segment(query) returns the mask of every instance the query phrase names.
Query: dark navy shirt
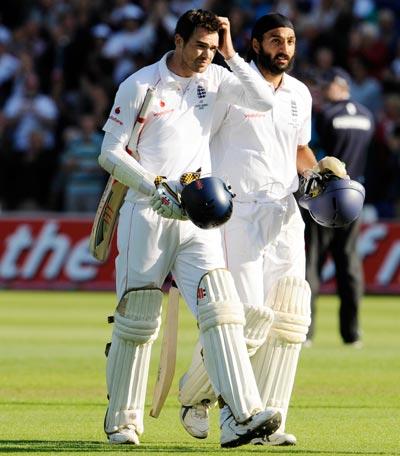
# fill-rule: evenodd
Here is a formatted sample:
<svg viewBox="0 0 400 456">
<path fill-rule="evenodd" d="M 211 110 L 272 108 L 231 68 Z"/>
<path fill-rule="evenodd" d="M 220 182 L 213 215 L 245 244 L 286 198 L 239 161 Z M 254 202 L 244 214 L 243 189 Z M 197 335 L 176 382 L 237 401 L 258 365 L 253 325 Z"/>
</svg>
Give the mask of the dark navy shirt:
<svg viewBox="0 0 400 456">
<path fill-rule="evenodd" d="M 362 182 L 366 163 L 368 149 L 374 130 L 374 123 L 372 114 L 366 107 L 352 100 L 344 100 L 336 102 L 332 102 L 325 105 L 317 116 L 316 121 L 316 129 L 319 136 L 319 143 L 327 155 L 336 157 L 345 163 L 347 171 L 351 179 L 357 180 Z"/>
</svg>

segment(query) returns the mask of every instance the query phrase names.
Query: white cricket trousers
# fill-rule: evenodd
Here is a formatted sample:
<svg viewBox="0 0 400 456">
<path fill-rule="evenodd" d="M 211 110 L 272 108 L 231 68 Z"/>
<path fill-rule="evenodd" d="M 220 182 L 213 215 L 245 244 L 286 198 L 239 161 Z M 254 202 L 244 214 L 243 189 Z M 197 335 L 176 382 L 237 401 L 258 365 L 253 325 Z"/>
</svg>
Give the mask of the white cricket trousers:
<svg viewBox="0 0 400 456">
<path fill-rule="evenodd" d="M 127 289 L 151 286 L 161 288 L 166 277 L 171 272 L 186 302 L 197 320 L 197 290 L 201 277 L 207 272 L 216 268 L 225 268 L 225 263 L 222 246 L 221 234 L 219 229 L 202 230 L 189 221 L 172 220 L 161 217 L 151 208 L 147 202 L 135 202 L 125 201 L 121 208 L 117 235 L 118 255 L 116 259 L 116 290 L 119 301 Z"/>
<path fill-rule="evenodd" d="M 266 298 L 271 287 L 279 278 L 287 275 L 305 278 L 305 259 L 304 224 L 296 200 L 292 194 L 282 200 L 270 202 L 257 202 L 253 201 L 245 202 L 236 201 L 231 219 L 222 227 L 224 247 L 227 266 L 233 276 L 238 293 L 242 302 L 255 306 L 264 306 Z"/>
</svg>

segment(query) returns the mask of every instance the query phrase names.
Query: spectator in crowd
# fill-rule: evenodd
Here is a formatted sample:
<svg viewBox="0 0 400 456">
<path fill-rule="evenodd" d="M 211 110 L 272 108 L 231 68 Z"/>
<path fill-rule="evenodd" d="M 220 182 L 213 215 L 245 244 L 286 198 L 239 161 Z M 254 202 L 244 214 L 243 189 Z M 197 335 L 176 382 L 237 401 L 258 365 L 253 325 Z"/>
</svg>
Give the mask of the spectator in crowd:
<svg viewBox="0 0 400 456">
<path fill-rule="evenodd" d="M 394 126 L 388 136 L 388 142 L 387 140 L 389 160 L 388 158 L 389 167 L 388 167 L 392 175 L 386 196 L 386 200 L 392 205 L 393 216 L 397 218 L 400 217 L 400 187 L 399 183 L 400 169 L 400 120 Z"/>
<path fill-rule="evenodd" d="M 379 113 L 382 106 L 382 89 L 378 80 L 372 76 L 369 75 L 365 61 L 361 58 L 353 58 L 350 64 L 350 69 L 353 77 L 351 84 L 351 92 L 353 100 L 357 101 L 367 107 L 375 116 Z"/>
<path fill-rule="evenodd" d="M 105 173 L 98 163 L 98 157 L 101 151 L 102 135 L 96 130 L 94 117 L 90 115 L 85 114 L 80 117 L 78 130 L 70 132 L 70 137 L 66 142 L 66 147 L 61 159 L 61 171 L 64 181 L 64 209 L 69 212 L 95 212 L 105 184 Z"/>
<path fill-rule="evenodd" d="M 330 71 L 334 63 L 334 56 L 333 51 L 329 48 L 324 46 L 320 46 L 322 47 L 317 48 L 315 54 L 315 71 L 321 75 Z"/>
<path fill-rule="evenodd" d="M 397 41 L 394 58 L 390 66 L 390 69 L 396 79 L 400 81 L 400 37 Z"/>
<path fill-rule="evenodd" d="M 385 101 L 400 93 L 399 35 L 400 2 L 384 0 L 304 0 L 300 1 L 288 0 L 121 0 L 88 2 L 57 0 L 46 1 L 34 0 L 28 2 L 3 0 L 0 7 L 0 106 L 4 114 L 0 139 L 0 159 L 3 163 L 5 156 L 28 137 L 28 133 L 17 129 L 24 120 L 9 116 L 4 107 L 13 98 L 21 98 L 25 90 L 26 75 L 35 74 L 39 82 L 41 95 L 48 98 L 56 113 L 53 119 L 45 119 L 44 144 L 46 148 L 51 136 L 56 158 L 64 148 L 64 132 L 76 123 L 77 117 L 83 112 L 91 112 L 96 118 L 96 129 L 103 125 L 110 109 L 110 102 L 119 82 L 129 73 L 158 60 L 165 52 L 173 47 L 173 34 L 177 17 L 190 8 L 202 8 L 230 18 L 235 46 L 243 56 L 249 44 L 250 28 L 258 17 L 271 12 L 277 12 L 288 16 L 297 27 L 297 57 L 293 73 L 296 77 L 319 68 L 341 65 L 353 76 L 354 99 L 369 107 L 382 130 L 391 130 L 385 124 L 387 118 Z M 385 192 L 390 190 L 385 186 L 380 189 L 379 212 L 393 218 L 397 212 L 384 209 L 386 200 L 390 199 L 389 207 L 398 205 Z M 384 156 L 387 147 L 387 135 L 375 138 Z M 366 186 L 370 188 L 368 180 L 374 177 L 368 172 Z"/>
<path fill-rule="evenodd" d="M 366 178 L 367 194 L 368 202 L 373 204 L 377 210 L 379 218 L 386 219 L 398 218 L 400 215 L 399 210 L 399 196 L 400 190 L 399 179 L 400 171 L 399 167 L 398 144 L 397 139 L 399 134 L 400 116 L 400 96 L 397 94 L 391 94 L 384 97 L 383 108 L 378 117 L 374 144 L 369 158 Z"/>
<path fill-rule="evenodd" d="M 106 23 L 99 23 L 92 27 L 90 31 L 91 33 L 91 50 L 84 64 L 82 71 L 82 79 L 87 84 L 95 85 L 97 84 L 104 88 L 107 93 L 111 96 L 114 89 L 114 85 L 112 77 L 113 67 L 112 61 L 104 56 L 103 49 L 106 42 L 111 33 L 111 29 Z"/>
<path fill-rule="evenodd" d="M 49 210 L 49 197 L 52 179 L 56 169 L 56 157 L 53 150 L 46 147 L 44 133 L 39 129 L 30 131 L 28 139 L 30 146 L 26 153 L 19 154 L 6 146 L 2 153 L 3 163 L 0 163 L 1 175 L 2 197 L 2 205 L 5 210 Z"/>
<path fill-rule="evenodd" d="M 340 9 L 336 3 L 332 0 L 321 0 L 316 2 L 313 2 L 313 6 L 310 15 L 311 19 L 318 25 L 321 31 L 327 31 L 332 30 L 336 22 L 337 17 L 339 13 Z"/>
<path fill-rule="evenodd" d="M 315 303 L 319 290 L 321 270 L 329 252 L 331 253 L 335 264 L 337 288 L 340 300 L 339 319 L 340 334 L 344 343 L 360 347 L 361 341 L 361 333 L 359 325 L 359 311 L 360 303 L 363 292 L 363 277 L 361 261 L 357 254 L 356 247 L 360 226 L 360 220 L 356 220 L 347 226 L 340 228 L 327 228 L 317 224 L 305 210 L 303 214 L 306 224 L 305 236 L 307 253 L 306 258 L 306 276 L 311 288 L 312 294 L 311 304 L 312 322 L 307 336 L 309 344 L 314 336 L 316 308 Z M 335 66 L 330 72 L 324 75 L 322 92 L 327 103 L 321 108 L 316 120 L 316 127 L 321 147 L 326 155 L 334 156 L 346 164 L 348 174 L 352 179 L 360 182 L 364 182 L 364 171 L 369 145 L 374 129 L 373 116 L 364 106 L 350 99 L 350 76 L 343 70 Z"/>
<path fill-rule="evenodd" d="M 13 87 L 14 78 L 17 73 L 19 66 L 19 60 L 14 56 L 8 52 L 8 47 L 11 41 L 11 34 L 7 28 L 0 25 L 0 109 L 3 105 L 7 98 L 11 93 L 12 85 Z"/>
<path fill-rule="evenodd" d="M 400 35 L 398 29 L 396 25 L 396 19 L 395 15 L 393 11 L 387 8 L 378 11 L 378 32 L 380 39 L 383 43 L 387 49 L 389 54 L 389 58 L 392 59 L 396 51 L 397 41 Z"/>
<path fill-rule="evenodd" d="M 358 48 L 352 49 L 352 53 L 354 57 L 358 57 L 364 60 L 368 66 L 369 74 L 378 79 L 383 78 L 384 69 L 389 65 L 389 50 L 387 45 L 379 34 L 379 29 L 376 24 L 368 23 L 363 23 L 358 27 L 361 35 Z"/>
<path fill-rule="evenodd" d="M 48 96 L 40 92 L 39 81 L 37 74 L 32 73 L 25 75 L 23 87 L 21 93 L 17 93 L 8 98 L 4 107 L 4 113 L 12 132 L 13 149 L 18 153 L 28 153 L 30 146 L 29 138 L 31 133 L 36 130 L 40 130 L 43 132 L 45 148 L 49 149 L 54 148 L 55 142 L 55 136 L 54 127 L 58 114 L 58 110 L 53 100 Z"/>
<path fill-rule="evenodd" d="M 155 29 L 153 21 L 149 17 L 144 21 L 144 14 L 141 8 L 132 4 L 127 4 L 119 11 L 118 20 L 118 30 L 113 33 L 107 40 L 103 48 L 103 54 L 106 58 L 113 59 L 115 63 L 113 76 L 115 84 L 122 82 L 128 75 L 137 70 L 133 60 L 130 56 L 136 53 L 143 52 L 151 52 L 155 39 Z"/>
</svg>

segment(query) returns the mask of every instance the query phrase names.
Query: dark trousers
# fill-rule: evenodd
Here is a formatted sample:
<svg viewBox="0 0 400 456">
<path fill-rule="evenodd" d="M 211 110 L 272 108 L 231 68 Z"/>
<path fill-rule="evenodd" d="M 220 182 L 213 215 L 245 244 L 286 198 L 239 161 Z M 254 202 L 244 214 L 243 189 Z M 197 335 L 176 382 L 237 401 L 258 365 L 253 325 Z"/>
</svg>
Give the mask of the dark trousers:
<svg viewBox="0 0 400 456">
<path fill-rule="evenodd" d="M 326 228 L 319 225 L 311 219 L 310 215 L 304 211 L 303 216 L 306 225 L 305 232 L 305 239 L 307 252 L 306 257 L 306 278 L 310 285 L 312 294 L 311 303 L 312 321 L 307 338 L 311 339 L 314 335 L 316 307 L 315 302 L 319 292 L 321 271 L 329 252 L 335 264 L 337 289 L 340 300 L 339 315 L 339 324 L 340 332 L 343 342 L 350 343 L 360 339 L 359 320 L 359 308 L 364 289 L 363 271 L 361 260 L 356 251 L 356 245 L 360 228 L 360 221 L 358 220 L 343 228 Z"/>
</svg>

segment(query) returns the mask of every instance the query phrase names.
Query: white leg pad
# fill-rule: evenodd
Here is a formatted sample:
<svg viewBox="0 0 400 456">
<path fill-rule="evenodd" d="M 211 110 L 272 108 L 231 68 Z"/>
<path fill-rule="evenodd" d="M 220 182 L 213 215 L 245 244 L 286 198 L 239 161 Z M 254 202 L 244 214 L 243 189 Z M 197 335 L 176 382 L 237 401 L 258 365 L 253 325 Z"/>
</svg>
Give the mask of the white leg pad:
<svg viewBox="0 0 400 456">
<path fill-rule="evenodd" d="M 251 359 L 254 372 L 264 406 L 276 407 L 282 414 L 282 423 L 277 432 L 284 432 L 287 413 L 291 396 L 300 352 L 302 344 L 305 340 L 311 320 L 310 315 L 310 287 L 306 281 L 297 277 L 283 277 L 273 286 L 268 296 L 266 305 L 274 310 L 275 317 L 270 332 L 265 342 Z"/>
<path fill-rule="evenodd" d="M 229 406 L 238 423 L 245 421 L 254 414 L 263 409 L 248 354 L 243 331 L 245 320 L 243 307 L 239 299 L 231 274 L 226 269 L 216 269 L 204 275 L 200 281 L 198 293 L 198 322 L 200 329 L 200 341 L 203 348 L 204 363 L 216 395 L 221 397 Z"/>
<path fill-rule="evenodd" d="M 197 342 L 193 354 L 191 364 L 187 372 L 181 377 L 179 384 L 179 396 L 178 398 L 180 403 L 185 406 L 192 406 L 200 403 L 204 401 L 214 404 L 217 400 L 217 398 L 212 387 L 208 374 L 205 368 L 202 353 L 202 348 L 200 342 Z"/>
<path fill-rule="evenodd" d="M 251 357 L 255 354 L 258 349 L 263 345 L 266 340 L 273 322 L 274 317 L 274 313 L 272 309 L 268 307 L 257 307 L 246 305 L 244 306 L 246 322 L 244 329 L 244 334 L 249 355 Z"/>
<path fill-rule="evenodd" d="M 143 432 L 143 414 L 152 344 L 157 337 L 161 322 L 161 307 L 163 296 L 162 291 L 158 289 L 142 289 L 128 291 L 123 297 L 117 307 L 114 317 L 114 327 L 111 346 L 107 360 L 107 383 L 109 399 L 109 404 L 105 421 L 105 433 L 110 434 L 117 432 L 122 428 L 133 427 L 139 435 Z"/>
<path fill-rule="evenodd" d="M 191 365 L 180 381 L 179 401 L 185 406 L 194 405 L 206 401 L 212 404 L 216 402 L 217 398 L 213 390 L 206 370 L 201 352 L 201 345 L 198 341 L 194 350 Z M 252 356 L 256 351 L 265 341 L 271 327 L 274 313 L 269 307 L 256 307 L 245 304 L 244 308 L 246 323 L 244 327 L 244 336 L 249 356 Z"/>
</svg>

